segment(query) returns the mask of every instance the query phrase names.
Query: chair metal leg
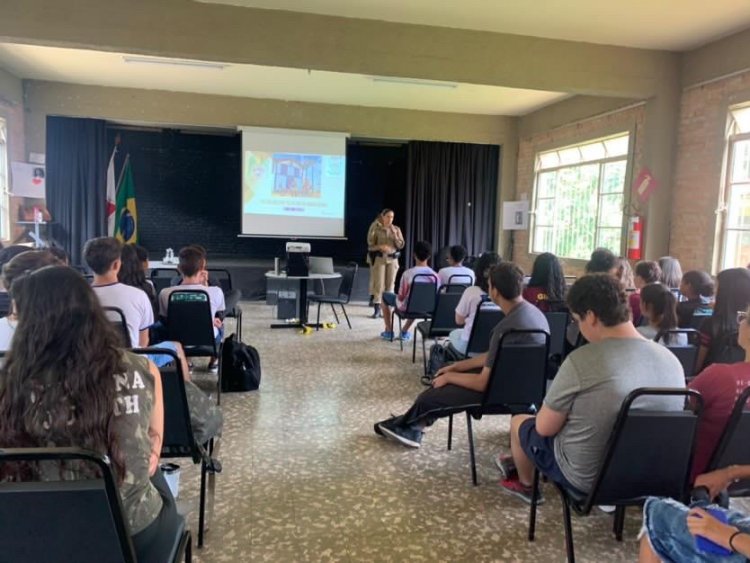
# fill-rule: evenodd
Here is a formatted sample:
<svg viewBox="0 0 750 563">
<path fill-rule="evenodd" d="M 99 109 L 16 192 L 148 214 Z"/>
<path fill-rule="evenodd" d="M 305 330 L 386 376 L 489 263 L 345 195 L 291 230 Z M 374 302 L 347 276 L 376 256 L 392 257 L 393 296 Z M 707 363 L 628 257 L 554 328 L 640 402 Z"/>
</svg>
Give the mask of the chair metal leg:
<svg viewBox="0 0 750 563">
<path fill-rule="evenodd" d="M 320 327 L 320 314 L 321 302 L 318 302 L 317 307 L 316 329 L 316 331 L 318 331 Z"/>
<path fill-rule="evenodd" d="M 202 549 L 204 540 L 205 515 L 206 493 L 207 465 L 205 460 L 201 460 L 201 476 L 200 489 L 199 512 L 198 541 L 198 547 Z"/>
<path fill-rule="evenodd" d="M 391 326 L 392 330 L 391 331 L 392 335 L 395 333 L 394 329 L 393 331 L 394 325 L 395 312 L 395 308 L 394 306 L 394 310 L 391 314 Z M 391 336 L 390 342 L 391 341 L 392 343 L 393 339 L 393 336 Z"/>
<path fill-rule="evenodd" d="M 528 537 L 528 541 L 534 541 L 535 537 L 535 530 L 537 510 L 537 506 L 539 495 L 539 471 L 535 467 L 532 489 L 532 501 L 530 509 L 529 524 Z"/>
<path fill-rule="evenodd" d="M 350 330 L 352 329 L 352 327 L 347 313 L 345 308 L 344 304 L 341 304 L 342 310 L 343 313 L 347 322 L 347 324 Z"/>
<path fill-rule="evenodd" d="M 452 442 L 453 422 L 453 415 L 449 415 L 448 424 L 448 435 L 447 450 L 451 450 L 452 446 Z"/>
<path fill-rule="evenodd" d="M 192 536 L 188 530 L 187 535 L 187 541 L 185 549 L 184 558 L 184 563 L 192 563 Z"/>
<path fill-rule="evenodd" d="M 570 506 L 566 496 L 561 490 L 561 499 L 563 511 L 563 519 L 565 534 L 566 548 L 568 563 L 575 563 L 574 547 Z"/>
<path fill-rule="evenodd" d="M 473 485 L 476 486 L 478 485 L 477 473 L 476 469 L 474 445 L 472 425 L 471 416 L 467 411 L 466 415 L 469 444 L 470 456 L 472 479 Z"/>
<path fill-rule="evenodd" d="M 403 339 L 401 338 L 402 330 L 402 320 L 400 316 L 398 317 L 399 321 L 399 328 L 398 332 L 400 345 L 400 351 L 403 351 Z"/>
<path fill-rule="evenodd" d="M 626 507 L 618 505 L 615 511 L 613 525 L 613 532 L 615 535 L 617 541 L 621 542 L 623 538 L 623 532 L 625 519 L 625 515 Z"/>
<path fill-rule="evenodd" d="M 428 375 L 428 365 L 426 351 L 426 340 L 425 335 L 422 335 L 422 342 L 423 360 L 423 364 L 424 372 L 425 376 Z"/>
<path fill-rule="evenodd" d="M 413 346 L 412 363 L 416 363 L 416 347 L 417 333 L 417 329 L 416 327 L 417 323 L 415 323 L 415 326 L 413 338 Z"/>
<path fill-rule="evenodd" d="M 330 304 L 332 310 L 337 324 L 340 324 L 339 318 L 337 313 L 335 309 L 335 307 L 333 303 Z"/>
</svg>

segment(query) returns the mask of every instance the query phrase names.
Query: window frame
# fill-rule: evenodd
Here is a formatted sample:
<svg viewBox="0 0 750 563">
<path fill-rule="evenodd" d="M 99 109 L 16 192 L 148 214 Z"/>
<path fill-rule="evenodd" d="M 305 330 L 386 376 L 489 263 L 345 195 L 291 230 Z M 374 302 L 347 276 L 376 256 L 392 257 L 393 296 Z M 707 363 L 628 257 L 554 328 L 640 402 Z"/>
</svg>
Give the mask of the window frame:
<svg viewBox="0 0 750 563">
<path fill-rule="evenodd" d="M 595 164 L 599 166 L 599 176 L 597 188 L 598 207 L 603 196 L 602 189 L 605 165 L 614 162 L 625 161 L 625 173 L 623 183 L 622 221 L 620 225 L 620 247 L 616 249 L 609 249 L 622 256 L 627 242 L 626 230 L 631 209 L 632 190 L 628 188 L 632 182 L 632 170 L 634 161 L 636 138 L 636 126 L 634 122 L 628 126 L 613 127 L 594 137 L 582 137 L 570 144 L 562 145 L 558 143 L 545 147 L 536 147 L 534 162 L 534 175 L 532 189 L 531 208 L 529 212 L 529 231 L 527 252 L 531 256 L 537 256 L 543 252 L 551 252 L 555 249 L 540 251 L 533 250 L 535 231 L 537 224 L 537 212 L 540 174 L 557 171 L 564 169 Z M 540 169 L 541 154 L 580 147 L 590 144 L 625 136 L 629 139 L 626 154 L 572 164 L 563 164 L 553 167 Z M 582 258 L 559 256 L 559 258 L 570 264 L 585 264 L 588 258 Z M 613 229 L 617 227 L 600 227 L 600 206 L 596 214 L 595 239 L 601 229 Z"/>
<path fill-rule="evenodd" d="M 10 165 L 9 142 L 9 134 L 8 121 L 4 115 L 0 113 L 0 240 L 9 242 L 11 233 L 10 194 Z"/>
<path fill-rule="evenodd" d="M 742 133 L 733 132 L 734 124 L 732 110 L 744 109 L 742 105 L 729 108 L 728 114 L 729 126 L 725 145 L 724 168 L 722 186 L 717 214 L 719 215 L 718 262 L 714 267 L 714 271 L 720 271 L 726 268 L 741 267 L 736 265 L 726 266 L 725 263 L 729 231 L 750 232 L 750 227 L 746 229 L 729 228 L 730 206 L 732 195 L 732 189 L 735 184 L 732 181 L 732 173 L 734 162 L 734 147 L 737 142 L 750 141 L 750 131 Z M 741 184 L 746 185 L 750 182 L 742 182 Z"/>
</svg>

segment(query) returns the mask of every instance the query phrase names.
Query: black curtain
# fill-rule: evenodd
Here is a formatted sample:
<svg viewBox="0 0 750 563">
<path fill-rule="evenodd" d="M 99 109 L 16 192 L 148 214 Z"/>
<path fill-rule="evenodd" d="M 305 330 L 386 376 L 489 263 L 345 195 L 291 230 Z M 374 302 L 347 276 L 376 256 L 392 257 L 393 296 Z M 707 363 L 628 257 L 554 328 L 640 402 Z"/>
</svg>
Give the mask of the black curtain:
<svg viewBox="0 0 750 563">
<path fill-rule="evenodd" d="M 425 240 L 432 243 L 435 256 L 445 246 L 460 244 L 467 248 L 469 256 L 476 256 L 488 250 L 494 250 L 500 150 L 500 146 L 457 143 L 427 142 L 415 141 L 408 144 L 408 174 L 407 195 L 406 248 L 405 265 L 410 268 L 413 245 L 416 240 Z"/>
<path fill-rule="evenodd" d="M 49 116 L 46 125 L 46 189 L 47 205 L 53 220 L 52 237 L 70 253 L 72 264 L 82 264 L 82 246 L 89 238 L 106 235 L 106 174 L 110 150 L 107 146 L 105 124 L 103 120 Z"/>
</svg>

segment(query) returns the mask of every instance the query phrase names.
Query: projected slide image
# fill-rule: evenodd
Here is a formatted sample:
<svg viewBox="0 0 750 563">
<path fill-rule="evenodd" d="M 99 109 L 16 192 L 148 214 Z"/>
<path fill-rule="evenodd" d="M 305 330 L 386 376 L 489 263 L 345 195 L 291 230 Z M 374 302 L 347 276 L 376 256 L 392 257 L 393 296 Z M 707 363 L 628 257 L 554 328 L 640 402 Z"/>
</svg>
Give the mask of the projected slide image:
<svg viewBox="0 0 750 563">
<path fill-rule="evenodd" d="M 283 152 L 276 153 L 255 151 L 245 151 L 245 160 L 243 190 L 243 214 L 249 214 L 328 218 L 343 218 L 344 210 L 345 170 L 345 157 L 336 155 L 312 154 L 302 154 Z"/>
<path fill-rule="evenodd" d="M 274 182 L 273 193 L 274 197 L 308 197 L 321 198 L 321 179 L 322 155 L 274 154 L 273 159 Z"/>
</svg>

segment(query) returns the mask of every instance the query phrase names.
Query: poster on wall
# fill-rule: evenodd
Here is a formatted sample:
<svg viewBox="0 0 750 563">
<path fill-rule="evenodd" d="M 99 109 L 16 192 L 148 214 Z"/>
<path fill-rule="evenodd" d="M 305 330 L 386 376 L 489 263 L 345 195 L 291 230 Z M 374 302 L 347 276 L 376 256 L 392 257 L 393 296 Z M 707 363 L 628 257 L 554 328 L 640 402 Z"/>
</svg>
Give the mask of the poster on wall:
<svg viewBox="0 0 750 563">
<path fill-rule="evenodd" d="M 502 226 L 503 230 L 528 230 L 529 203 L 528 200 L 521 200 L 519 201 L 509 201 L 503 202 L 502 211 Z"/>
<path fill-rule="evenodd" d="M 22 197 L 34 198 L 45 199 L 45 165 L 20 162 L 11 162 L 11 195 Z"/>
</svg>

